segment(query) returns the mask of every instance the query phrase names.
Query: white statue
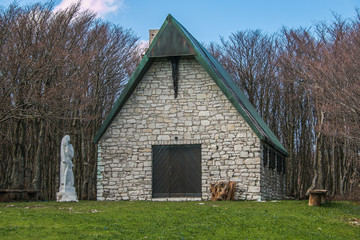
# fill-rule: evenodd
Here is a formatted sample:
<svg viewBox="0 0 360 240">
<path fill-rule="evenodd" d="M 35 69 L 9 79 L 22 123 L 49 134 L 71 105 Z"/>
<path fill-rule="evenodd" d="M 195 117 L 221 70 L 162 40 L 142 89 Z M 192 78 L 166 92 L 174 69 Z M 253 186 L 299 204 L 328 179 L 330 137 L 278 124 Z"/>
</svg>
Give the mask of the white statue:
<svg viewBox="0 0 360 240">
<path fill-rule="evenodd" d="M 70 137 L 69 135 L 65 135 L 62 140 L 61 143 L 61 152 L 60 175 L 60 184 L 59 191 L 57 194 L 57 201 L 60 202 L 78 201 L 74 185 L 74 176 L 72 168 L 74 166 L 72 162 L 72 159 L 74 155 L 74 150 L 72 144 L 70 144 Z"/>
</svg>

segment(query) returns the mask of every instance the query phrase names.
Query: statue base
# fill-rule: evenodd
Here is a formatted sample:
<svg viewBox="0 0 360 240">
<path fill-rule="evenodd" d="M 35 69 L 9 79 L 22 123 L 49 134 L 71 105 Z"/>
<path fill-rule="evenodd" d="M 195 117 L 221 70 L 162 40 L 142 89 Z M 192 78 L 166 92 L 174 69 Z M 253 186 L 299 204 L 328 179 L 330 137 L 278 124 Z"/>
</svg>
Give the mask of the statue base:
<svg viewBox="0 0 360 240">
<path fill-rule="evenodd" d="M 57 202 L 78 202 L 77 196 L 76 194 L 75 187 L 63 186 L 62 185 L 56 195 L 57 197 Z"/>
</svg>

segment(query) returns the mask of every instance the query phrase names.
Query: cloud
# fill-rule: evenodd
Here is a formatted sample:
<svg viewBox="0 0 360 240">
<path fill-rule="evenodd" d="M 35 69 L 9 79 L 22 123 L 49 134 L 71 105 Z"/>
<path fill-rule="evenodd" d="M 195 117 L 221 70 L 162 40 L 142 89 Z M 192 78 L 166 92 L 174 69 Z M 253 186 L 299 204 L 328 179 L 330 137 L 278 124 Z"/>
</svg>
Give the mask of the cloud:
<svg viewBox="0 0 360 240">
<path fill-rule="evenodd" d="M 105 13 L 113 12 L 119 9 L 123 4 L 123 0 L 81 0 L 81 9 L 85 10 L 89 10 L 97 14 L 102 15 L 107 14 Z M 54 10 L 55 12 L 61 10 L 62 10 L 80 1 L 78 0 L 62 0 L 59 5 L 56 6 Z"/>
</svg>

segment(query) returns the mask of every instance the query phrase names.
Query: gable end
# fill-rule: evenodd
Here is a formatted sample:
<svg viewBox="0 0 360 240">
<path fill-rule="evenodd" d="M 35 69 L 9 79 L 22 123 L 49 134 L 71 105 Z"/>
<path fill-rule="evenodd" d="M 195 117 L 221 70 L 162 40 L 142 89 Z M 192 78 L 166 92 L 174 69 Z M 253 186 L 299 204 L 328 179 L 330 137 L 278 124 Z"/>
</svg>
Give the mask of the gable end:
<svg viewBox="0 0 360 240">
<path fill-rule="evenodd" d="M 115 104 L 94 138 L 94 142 L 97 143 L 115 117 L 132 93 L 146 72 L 157 57 L 185 56 L 194 55 L 196 59 L 214 81 L 240 114 L 246 121 L 258 137 L 261 140 L 271 145 L 285 156 L 289 154 L 277 138 L 259 115 L 243 93 L 219 62 L 212 56 L 206 50 L 178 21 L 169 14 L 139 65 L 130 79 L 126 87 Z"/>
</svg>

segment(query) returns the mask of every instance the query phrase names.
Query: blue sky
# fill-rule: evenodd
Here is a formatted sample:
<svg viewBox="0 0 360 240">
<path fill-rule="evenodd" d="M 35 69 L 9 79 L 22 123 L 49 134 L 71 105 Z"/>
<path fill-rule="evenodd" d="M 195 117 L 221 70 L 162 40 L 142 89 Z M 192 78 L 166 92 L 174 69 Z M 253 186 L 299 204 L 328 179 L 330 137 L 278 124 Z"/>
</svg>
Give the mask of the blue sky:
<svg viewBox="0 0 360 240">
<path fill-rule="evenodd" d="M 274 33 L 284 26 L 289 27 L 311 27 L 315 22 L 324 21 L 330 21 L 333 19 L 332 12 L 336 12 L 345 18 L 354 18 L 356 15 L 355 9 L 360 7 L 360 0 L 250 0 L 182 0 L 178 1 L 152 0 L 84 0 L 84 7 L 90 8 L 98 14 L 103 19 L 127 28 L 132 28 L 135 34 L 143 40 L 148 40 L 148 30 L 153 29 L 160 28 L 166 17 L 170 13 L 200 41 L 206 43 L 215 42 L 219 42 L 220 36 L 228 37 L 232 32 L 241 31 L 249 29 L 260 29 L 265 32 L 270 33 Z M 55 0 L 56 5 L 60 8 L 77 0 Z M 30 3 L 41 2 L 47 2 L 40 0 L 18 0 L 20 5 L 26 5 Z M 14 0 L 0 0 L 0 6 L 6 7 Z"/>
</svg>

